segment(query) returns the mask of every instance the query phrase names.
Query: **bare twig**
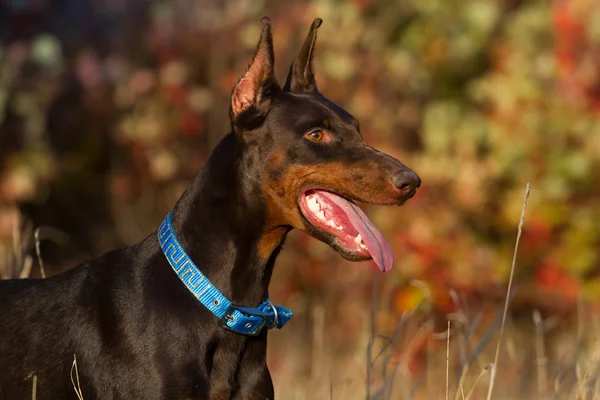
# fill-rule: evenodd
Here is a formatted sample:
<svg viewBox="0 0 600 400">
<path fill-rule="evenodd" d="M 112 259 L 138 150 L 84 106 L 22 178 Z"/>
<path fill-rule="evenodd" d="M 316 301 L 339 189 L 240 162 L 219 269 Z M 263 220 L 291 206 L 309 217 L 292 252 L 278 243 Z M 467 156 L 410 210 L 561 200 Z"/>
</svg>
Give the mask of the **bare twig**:
<svg viewBox="0 0 600 400">
<path fill-rule="evenodd" d="M 480 373 L 478 377 L 476 379 L 471 389 L 467 395 L 465 400 L 469 400 L 473 394 L 477 386 L 477 385 L 483 376 L 487 374 L 488 370 L 492 376 L 494 373 L 494 365 L 492 364 L 488 364 Z"/>
<path fill-rule="evenodd" d="M 322 375 L 323 355 L 324 350 L 325 312 L 324 306 L 320 303 L 314 307 L 312 318 L 313 316 L 312 349 L 311 372 L 313 380 Z"/>
<path fill-rule="evenodd" d="M 80 384 L 78 372 L 77 362 L 75 354 L 74 353 L 74 357 L 70 373 L 71 381 L 76 394 L 79 400 L 84 400 Z M 75 372 L 75 379 L 73 376 L 73 372 Z"/>
<path fill-rule="evenodd" d="M 505 303 L 500 330 L 494 361 L 494 370 L 490 384 L 490 389 L 487 397 L 490 398 L 493 390 L 495 375 L 495 370 L 497 369 L 501 345 L 503 337 L 506 320 L 511 293 L 514 275 L 517 254 L 522 231 L 527 203 L 530 193 L 530 183 L 527 183 L 524 198 L 521 214 L 513 256 Z"/>
<path fill-rule="evenodd" d="M 385 394 L 387 390 L 391 387 L 398 369 L 405 371 L 407 376 L 409 375 L 409 364 L 413 359 L 421 343 L 430 335 L 433 330 L 433 321 L 428 321 L 428 322 L 419 327 L 416 333 L 412 336 L 405 349 L 398 363 L 386 379 L 382 386 L 378 391 L 373 398 L 377 399 L 380 395 Z M 403 387 L 404 393 L 403 392 L 404 398 L 409 399 L 413 397 L 408 389 Z"/>
<path fill-rule="evenodd" d="M 488 367 L 490 371 L 490 384 L 488 389 L 488 393 L 486 399 L 487 400 L 491 400 L 493 389 L 494 387 L 495 379 L 497 372 L 497 368 L 496 364 L 490 364 Z"/>
<path fill-rule="evenodd" d="M 44 280 L 46 277 L 43 261 L 41 256 L 40 245 L 40 239 L 39 235 L 40 229 L 38 226 L 35 231 L 34 235 L 35 241 L 35 245 L 36 253 L 38 261 L 40 268 L 41 276 Z"/>
<path fill-rule="evenodd" d="M 538 389 L 538 395 L 540 399 L 544 398 L 544 394 L 546 393 L 546 383 L 547 379 L 546 372 L 546 360 L 544 346 L 544 336 L 543 321 L 540 312 L 537 310 L 533 310 L 533 319 L 535 330 L 536 365 Z"/>
<path fill-rule="evenodd" d="M 18 276 L 18 269 L 22 267 L 22 259 L 23 253 L 21 237 L 21 219 L 19 214 L 17 212 L 17 218 L 12 230 L 12 235 L 13 253 L 15 258 L 15 262 L 12 270 L 9 276 Z"/>
<path fill-rule="evenodd" d="M 333 384 L 331 376 L 331 373 L 330 375 L 330 380 L 329 378 L 330 383 L 329 388 L 330 400 L 333 400 Z"/>
<path fill-rule="evenodd" d="M 588 399 L 587 393 L 590 391 L 590 386 L 592 383 L 597 384 L 598 380 L 593 378 L 598 375 L 600 363 L 600 339 L 597 339 L 594 343 L 587 360 L 586 364 L 583 368 L 579 363 L 577 366 L 577 382 L 575 390 L 579 395 L 575 398 Z"/>
<path fill-rule="evenodd" d="M 373 290 L 371 304 L 371 311 L 370 318 L 371 316 L 370 326 L 371 330 L 368 344 L 367 349 L 367 365 L 366 378 L 367 400 L 371 399 L 371 390 L 370 390 L 372 375 L 372 353 L 375 339 L 376 335 L 376 326 L 375 320 L 376 306 L 377 292 L 379 280 L 378 274 L 374 274 Z"/>
<path fill-rule="evenodd" d="M 37 375 L 33 375 L 32 382 L 32 400 L 37 400 Z"/>
<path fill-rule="evenodd" d="M 406 324 L 415 313 L 420 309 L 423 304 L 423 301 L 420 301 L 414 308 L 407 313 L 403 314 L 395 328 L 394 332 L 391 337 L 383 337 L 379 335 L 376 335 L 378 338 L 387 340 L 387 345 L 382 348 L 374 358 L 371 363 L 375 363 L 392 345 L 396 343 L 402 331 Z M 390 360 L 389 354 L 388 356 L 384 358 L 383 364 L 388 364 Z"/>
<path fill-rule="evenodd" d="M 446 350 L 446 374 L 445 399 L 448 400 L 449 398 L 449 369 L 450 347 L 450 333 L 451 323 L 452 322 L 448 321 L 447 335 Z"/>
<path fill-rule="evenodd" d="M 23 265 L 20 272 L 18 277 L 19 279 L 23 279 L 28 278 L 31 272 L 31 268 L 33 263 L 32 257 L 28 255 L 29 256 L 26 256 L 23 262 Z"/>
</svg>

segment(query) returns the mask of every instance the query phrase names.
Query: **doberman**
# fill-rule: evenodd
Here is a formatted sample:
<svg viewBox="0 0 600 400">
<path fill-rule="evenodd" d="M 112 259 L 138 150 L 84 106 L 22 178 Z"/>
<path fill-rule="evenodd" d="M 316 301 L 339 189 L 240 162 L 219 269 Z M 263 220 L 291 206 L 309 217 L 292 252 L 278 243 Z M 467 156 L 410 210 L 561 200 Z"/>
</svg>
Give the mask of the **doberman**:
<svg viewBox="0 0 600 400">
<path fill-rule="evenodd" d="M 234 304 L 252 307 L 268 299 L 268 287 L 276 258 L 288 232 L 295 227 L 330 245 L 345 259 L 356 261 L 373 259 L 382 271 L 388 271 L 394 262 L 390 246 L 353 200 L 377 205 L 400 205 L 413 196 L 421 181 L 417 174 L 392 157 L 369 147 L 362 139 L 356 118 L 318 92 L 313 69 L 313 51 L 321 20 L 316 18 L 282 88 L 275 78 L 271 20 L 265 16 L 257 50 L 252 63 L 232 91 L 230 108 L 231 132 L 223 138 L 171 212 L 172 230 L 181 246 L 206 279 Z M 0 282 L 0 399 L 30 399 L 35 378 L 38 399 L 76 399 L 72 376 L 84 399 L 274 399 L 273 384 L 266 364 L 267 326 L 252 336 L 232 332 L 186 287 L 161 249 L 162 243 L 156 232 L 131 247 L 112 251 L 59 275 L 43 280 L 11 280 Z M 70 372 L 76 356 L 78 379 Z"/>
</svg>

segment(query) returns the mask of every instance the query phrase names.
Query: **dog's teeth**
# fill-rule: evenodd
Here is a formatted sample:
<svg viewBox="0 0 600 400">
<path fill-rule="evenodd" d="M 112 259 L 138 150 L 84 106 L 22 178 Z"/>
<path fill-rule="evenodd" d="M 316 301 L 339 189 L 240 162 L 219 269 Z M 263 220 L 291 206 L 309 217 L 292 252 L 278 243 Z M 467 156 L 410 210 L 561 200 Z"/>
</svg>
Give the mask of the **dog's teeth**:
<svg viewBox="0 0 600 400">
<path fill-rule="evenodd" d="M 341 226 L 336 226 L 336 229 L 341 231 L 342 229 L 343 231 L 343 227 Z"/>
<path fill-rule="evenodd" d="M 327 225 L 331 227 L 336 228 L 336 225 L 334 221 L 332 220 L 328 220 L 327 223 Z"/>
<path fill-rule="evenodd" d="M 316 213 L 317 217 L 323 220 L 326 220 L 325 215 L 323 211 L 319 211 L 317 212 Z"/>
<path fill-rule="evenodd" d="M 315 198 L 308 198 L 307 196 L 307 203 L 308 207 L 312 212 L 317 213 L 319 212 L 321 208 L 319 204 Z"/>
<path fill-rule="evenodd" d="M 358 245 L 360 246 L 359 247 L 363 249 L 368 250 L 366 245 L 362 243 Z"/>
<path fill-rule="evenodd" d="M 354 241 L 355 243 L 360 245 L 362 241 L 362 237 L 361 234 L 358 234 L 354 239 Z"/>
</svg>

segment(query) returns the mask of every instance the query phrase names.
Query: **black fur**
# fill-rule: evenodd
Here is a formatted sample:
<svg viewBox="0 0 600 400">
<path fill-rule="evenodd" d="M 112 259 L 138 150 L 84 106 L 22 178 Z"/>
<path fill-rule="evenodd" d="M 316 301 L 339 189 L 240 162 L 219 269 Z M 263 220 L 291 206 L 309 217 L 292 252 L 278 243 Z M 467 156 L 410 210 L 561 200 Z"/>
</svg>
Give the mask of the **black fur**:
<svg viewBox="0 0 600 400">
<path fill-rule="evenodd" d="M 0 282 L 0 400 L 30 399 L 34 376 L 37 381 L 37 399 L 76 399 L 71 377 L 72 362 L 76 356 L 80 386 L 85 399 L 274 399 L 273 387 L 266 363 L 267 329 L 256 337 L 245 337 L 220 328 L 216 317 L 203 307 L 179 280 L 163 256 L 155 232 L 138 244 L 102 255 L 62 274 L 43 280 L 9 280 Z M 298 212 L 296 204 L 275 202 L 266 189 L 282 194 L 302 191 L 301 184 L 320 185 L 319 177 L 289 177 L 292 166 L 324 165 L 336 162 L 347 165 L 352 182 L 339 187 L 326 188 L 368 202 L 378 194 L 375 189 L 354 196 L 344 191 L 361 190 L 376 181 L 391 194 L 386 204 L 398 204 L 411 197 L 420 182 L 415 174 L 396 160 L 367 146 L 360 136 L 356 122 L 351 115 L 316 92 L 296 93 L 274 87 L 270 77 L 268 83 L 258 81 L 259 107 L 251 108 L 239 118 L 232 112 L 232 132 L 225 136 L 174 208 L 172 219 L 175 232 L 189 255 L 216 287 L 235 304 L 255 306 L 265 300 L 276 257 L 287 234 L 293 227 L 303 228 L 286 216 Z M 308 130 L 322 127 L 326 119 L 332 139 L 329 143 L 314 143 L 304 137 Z M 410 192 L 399 192 L 386 179 L 392 173 L 408 174 L 413 186 Z M 266 257 L 261 253 L 267 233 L 274 233 L 271 247 Z M 270 156 L 284 150 L 285 157 L 276 165 L 269 164 Z M 305 230 L 324 241 L 331 240 L 307 225 Z M 294 187 L 274 188 L 275 182 L 294 182 Z M 264 30 L 260 42 L 270 44 L 270 27 L 266 39 Z M 304 78 L 293 81 L 313 85 Z M 372 171 L 373 176 L 363 176 L 365 171 Z M 372 202 L 384 203 L 380 196 Z"/>
</svg>

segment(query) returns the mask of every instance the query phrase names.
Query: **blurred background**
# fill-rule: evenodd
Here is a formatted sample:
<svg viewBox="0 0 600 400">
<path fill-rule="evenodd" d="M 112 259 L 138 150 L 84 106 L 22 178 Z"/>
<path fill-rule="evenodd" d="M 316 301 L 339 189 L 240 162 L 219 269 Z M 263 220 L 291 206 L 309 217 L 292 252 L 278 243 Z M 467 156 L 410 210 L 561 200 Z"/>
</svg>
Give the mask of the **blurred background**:
<svg viewBox="0 0 600 400">
<path fill-rule="evenodd" d="M 322 243 L 294 231 L 277 263 L 271 290 L 273 299 L 297 313 L 288 328 L 270 335 L 269 364 L 280 399 L 443 398 L 447 373 L 451 398 L 486 398 L 491 372 L 495 372 L 494 398 L 599 398 L 600 331 L 596 316 L 600 300 L 600 4 L 597 0 L 315 0 L 311 1 L 239 0 L 3 0 L 0 7 L 0 278 L 38 276 L 55 274 L 110 249 L 134 243 L 154 231 L 228 128 L 229 93 L 250 61 L 258 39 L 261 17 L 268 14 L 275 20 L 274 41 L 278 76 L 282 82 L 314 16 L 324 18 L 315 52 L 319 90 L 358 117 L 366 142 L 398 158 L 419 173 L 424 185 L 403 208 L 367 207 L 367 212 L 393 246 L 397 261 L 392 272 L 380 275 L 368 263 L 350 264 Z M 493 368 L 494 356 L 526 183 L 532 185 L 516 267 L 513 290 L 499 362 Z"/>
</svg>

